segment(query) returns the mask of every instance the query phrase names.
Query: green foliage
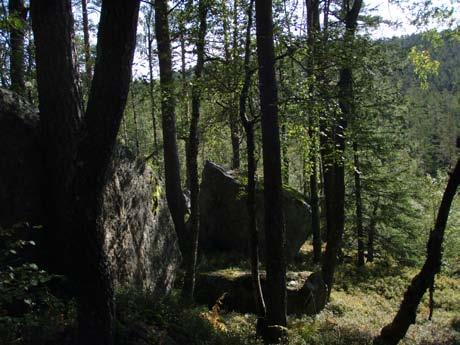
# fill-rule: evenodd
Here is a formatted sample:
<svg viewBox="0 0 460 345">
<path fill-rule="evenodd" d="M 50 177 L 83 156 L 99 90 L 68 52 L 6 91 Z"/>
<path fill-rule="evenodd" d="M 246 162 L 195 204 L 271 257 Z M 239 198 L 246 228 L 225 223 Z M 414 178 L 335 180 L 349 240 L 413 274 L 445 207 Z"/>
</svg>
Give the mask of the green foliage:
<svg viewBox="0 0 460 345">
<path fill-rule="evenodd" d="M 74 311 L 72 302 L 65 302 L 52 294 L 48 286 L 50 281 L 59 277 L 50 274 L 39 268 L 37 264 L 28 261 L 26 253 L 30 251 L 30 247 L 35 245 L 34 241 L 21 239 L 34 230 L 26 224 L 18 224 L 8 229 L 0 228 L 0 344 L 44 344 L 51 339 L 59 336 L 59 333 L 69 326 L 74 318 Z"/>
</svg>

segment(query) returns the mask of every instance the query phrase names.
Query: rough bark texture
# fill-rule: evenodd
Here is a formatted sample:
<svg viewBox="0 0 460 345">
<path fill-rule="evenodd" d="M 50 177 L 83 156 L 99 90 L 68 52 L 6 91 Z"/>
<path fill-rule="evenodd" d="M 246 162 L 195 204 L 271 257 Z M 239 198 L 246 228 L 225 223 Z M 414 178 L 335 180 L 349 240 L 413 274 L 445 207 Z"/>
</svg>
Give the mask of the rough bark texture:
<svg viewBox="0 0 460 345">
<path fill-rule="evenodd" d="M 402 302 L 399 309 L 392 322 L 384 327 L 381 331 L 380 335 L 374 339 L 374 345 L 396 345 L 405 335 L 410 325 L 416 323 L 416 312 L 422 298 L 427 289 L 429 289 L 436 275 L 440 271 L 442 258 L 442 246 L 444 238 L 444 233 L 448 218 L 451 205 L 460 183 L 460 159 L 451 174 L 440 205 L 434 229 L 431 231 L 427 245 L 427 254 L 425 262 L 421 270 L 412 280 L 410 285 L 406 291 Z"/>
<path fill-rule="evenodd" d="M 17 93 L 23 96 L 26 94 L 24 77 L 25 73 L 24 48 L 24 41 L 26 25 L 27 10 L 24 5 L 24 0 L 8 0 L 8 7 L 9 15 L 15 17 L 15 25 L 10 25 L 10 75 L 11 89 Z"/>
<path fill-rule="evenodd" d="M 199 134 L 198 124 L 199 124 L 201 101 L 201 81 L 204 65 L 205 43 L 205 39 L 207 28 L 207 5 L 205 0 L 200 0 L 198 4 L 199 28 L 196 46 L 197 58 L 197 63 L 195 67 L 195 78 L 192 90 L 192 112 L 187 149 L 187 173 L 190 189 L 190 236 L 187 251 L 185 255 L 186 270 L 182 295 L 187 300 L 192 301 L 194 292 L 196 263 L 197 259 L 199 228 L 199 189 L 198 166 Z"/>
<path fill-rule="evenodd" d="M 277 99 L 277 84 L 275 76 L 275 62 L 273 36 L 272 1 L 256 0 L 256 21 L 257 49 L 259 72 L 260 103 L 262 116 L 262 130 L 264 177 L 265 234 L 267 243 L 266 252 L 267 288 L 266 298 L 267 316 L 266 320 L 268 326 L 286 326 L 286 264 L 284 252 L 285 239 L 281 189 L 282 185 L 281 172 L 280 145 Z M 281 334 L 272 334 L 268 331 L 267 335 L 274 335 L 274 339 L 269 339 L 276 342 Z"/>
<path fill-rule="evenodd" d="M 178 237 L 181 251 L 184 255 L 187 247 L 187 240 L 185 224 L 186 204 L 181 185 L 180 166 L 178 153 L 176 133 L 175 98 L 175 93 L 172 72 L 171 47 L 168 19 L 168 2 L 165 0 L 155 0 L 155 29 L 157 41 L 160 75 L 161 102 L 163 140 L 163 148 L 165 172 L 166 195 L 173 220 Z"/>
<path fill-rule="evenodd" d="M 45 165 L 51 203 L 46 206 L 52 230 L 68 229 L 69 233 L 65 243 L 69 243 L 72 260 L 66 268 L 78 287 L 78 305 L 79 343 L 88 345 L 95 344 L 112 344 L 114 320 L 113 285 L 104 245 L 104 235 L 99 218 L 101 212 L 103 187 L 107 168 L 109 164 L 126 101 L 131 75 L 131 66 L 134 52 L 139 4 L 138 0 L 103 1 L 99 27 L 96 66 L 86 112 L 82 122 L 81 117 L 81 98 L 77 89 L 72 56 L 72 18 L 70 1 L 45 1 L 31 1 L 31 9 L 36 47 L 37 71 L 43 141 L 45 145 Z"/>
</svg>

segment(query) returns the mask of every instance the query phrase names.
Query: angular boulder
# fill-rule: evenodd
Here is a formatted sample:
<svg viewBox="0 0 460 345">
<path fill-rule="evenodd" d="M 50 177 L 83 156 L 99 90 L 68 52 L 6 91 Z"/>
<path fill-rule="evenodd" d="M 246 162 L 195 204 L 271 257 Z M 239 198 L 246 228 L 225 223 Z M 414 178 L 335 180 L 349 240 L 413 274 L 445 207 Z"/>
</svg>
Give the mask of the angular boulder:
<svg viewBox="0 0 460 345">
<path fill-rule="evenodd" d="M 250 271 L 230 270 L 222 270 L 212 272 L 200 273 L 197 278 L 195 298 L 199 303 L 207 305 L 211 307 L 220 299 L 222 309 L 229 311 L 235 311 L 243 313 L 256 313 Z M 327 299 L 327 290 L 322 278 L 320 272 L 311 273 L 309 272 L 287 272 L 287 310 L 288 314 L 303 315 L 314 315 L 323 310 Z M 262 290 L 266 291 L 266 279 L 265 274 L 261 273 L 261 282 Z"/>
<path fill-rule="evenodd" d="M 181 258 L 176 236 L 161 184 L 155 177 L 154 172 L 145 161 L 137 159 L 126 149 L 118 148 L 114 153 L 107 175 L 103 198 L 103 210 L 101 218 L 105 231 L 105 243 L 116 285 L 121 286 L 128 286 L 145 289 L 160 295 L 166 293 L 171 289 Z M 42 197 L 40 187 L 42 175 L 42 164 L 39 134 L 39 113 L 21 97 L 9 91 L 0 88 L 0 226 L 6 226 L 25 221 L 40 224 Z"/>
<path fill-rule="evenodd" d="M 222 252 L 248 255 L 249 234 L 247 228 L 248 220 L 246 201 L 245 183 L 240 182 L 245 178 L 240 178 L 235 171 L 227 171 L 218 165 L 208 161 L 205 165 L 200 190 L 200 249 L 205 253 Z M 311 211 L 309 205 L 304 201 L 299 193 L 289 189 L 283 189 L 283 204 L 285 220 L 286 238 L 286 257 L 288 261 L 292 261 L 311 233 Z M 263 190 L 256 188 L 256 219 L 259 230 L 261 251 L 263 257 L 264 249 L 264 233 L 263 228 L 264 220 Z"/>
</svg>

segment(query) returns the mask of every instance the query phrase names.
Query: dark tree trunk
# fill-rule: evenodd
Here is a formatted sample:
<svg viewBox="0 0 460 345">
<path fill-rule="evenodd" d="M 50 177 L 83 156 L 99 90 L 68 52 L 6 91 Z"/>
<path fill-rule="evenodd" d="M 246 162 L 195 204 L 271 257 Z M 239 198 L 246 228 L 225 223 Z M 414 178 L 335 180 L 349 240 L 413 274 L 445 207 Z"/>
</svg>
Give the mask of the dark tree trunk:
<svg viewBox="0 0 460 345">
<path fill-rule="evenodd" d="M 238 46 L 238 5 L 237 1 L 234 1 L 233 6 L 233 42 L 232 55 L 230 52 L 228 40 L 228 31 L 227 16 L 224 20 L 224 33 L 225 57 L 228 64 L 232 63 L 231 59 L 233 58 L 233 67 L 237 63 L 237 59 L 239 59 L 238 52 L 239 47 Z M 231 139 L 232 151 L 232 169 L 240 169 L 240 139 L 238 123 L 238 114 L 233 108 L 233 104 L 234 100 L 232 98 L 232 106 L 229 110 L 229 119 Z M 237 73 L 236 72 L 233 68 L 233 73 Z"/>
<path fill-rule="evenodd" d="M 155 109 L 155 93 L 154 86 L 153 61 L 154 56 L 153 53 L 153 39 L 154 39 L 152 31 L 151 31 L 153 23 L 153 8 L 152 5 L 149 9 L 147 16 L 147 49 L 149 72 L 149 90 L 150 106 L 152 122 L 153 140 L 153 146 L 154 158 L 156 158 L 158 153 L 157 127 L 157 123 Z"/>
<path fill-rule="evenodd" d="M 10 15 L 17 19 L 17 25 L 10 25 L 10 69 L 11 89 L 21 95 L 25 97 L 25 82 L 24 77 L 25 73 L 24 50 L 24 41 L 26 25 L 27 10 L 24 5 L 24 0 L 8 0 L 8 10 Z"/>
<path fill-rule="evenodd" d="M 81 0 L 82 11 L 83 31 L 84 46 L 85 64 L 85 84 L 88 90 L 89 89 L 92 77 L 91 54 L 90 50 L 89 31 L 89 26 L 87 6 L 88 0 Z"/>
<path fill-rule="evenodd" d="M 341 115 L 334 126 L 332 135 L 335 149 L 335 156 L 331 165 L 325 174 L 327 178 L 325 190 L 327 201 L 327 216 L 328 224 L 327 243 L 323 261 L 323 265 L 322 269 L 324 281 L 328 287 L 328 295 L 330 296 L 332 289 L 334 274 L 337 263 L 337 256 L 341 248 L 345 216 L 344 212 L 345 192 L 344 158 L 345 144 L 345 131 L 347 127 L 347 121 L 353 114 L 353 103 L 354 99 L 353 86 L 353 75 L 350 61 L 345 61 L 344 65 L 341 69 L 339 78 L 338 87 L 339 93 L 338 98 Z M 357 19 L 362 6 L 362 0 L 356 0 L 350 8 L 349 0 L 345 0 L 344 5 L 346 30 L 344 40 L 345 49 L 351 49 L 350 45 L 354 37 L 357 25 Z"/>
<path fill-rule="evenodd" d="M 256 0 L 256 21 L 257 49 L 259 72 L 260 103 L 262 116 L 262 131 L 264 174 L 264 208 L 265 214 L 264 223 L 266 244 L 266 261 L 267 283 L 266 303 L 267 311 L 267 323 L 268 327 L 277 325 L 286 327 L 286 265 L 284 251 L 285 239 L 282 200 L 282 188 L 280 142 L 277 99 L 277 84 L 275 76 L 275 61 L 273 35 L 272 1 L 262 0 Z M 268 339 L 276 342 L 281 334 L 275 332 L 273 339 Z"/>
<path fill-rule="evenodd" d="M 376 204 L 375 202 L 371 220 L 370 221 L 367 231 L 368 238 L 367 247 L 367 261 L 369 262 L 373 262 L 374 260 L 374 240 L 377 221 L 377 213 L 379 205 L 379 201 L 377 198 Z"/>
<path fill-rule="evenodd" d="M 200 115 L 201 97 L 201 81 L 204 65 L 205 39 L 207 28 L 207 5 L 205 0 L 200 0 L 198 5 L 199 19 L 199 29 L 196 47 L 197 55 L 197 63 L 195 67 L 195 80 L 192 91 L 192 112 L 187 149 L 187 173 L 190 186 L 190 203 L 191 207 L 190 220 L 190 232 L 189 247 L 186 254 L 186 270 L 182 295 L 187 300 L 192 301 L 194 293 L 196 264 L 197 258 L 199 230 L 199 192 L 198 161 L 199 139 L 198 127 Z"/>
<path fill-rule="evenodd" d="M 374 339 L 374 344 L 379 345 L 396 345 L 405 335 L 410 325 L 416 323 L 416 315 L 417 309 L 426 290 L 429 289 L 436 275 L 441 270 L 442 250 L 445 229 L 447 222 L 451 205 L 460 183 L 460 159 L 456 165 L 454 170 L 451 174 L 439 208 L 437 217 L 434 229 L 431 231 L 427 245 L 427 254 L 425 262 L 420 272 L 413 278 L 411 283 L 404 295 L 403 300 L 397 313 L 392 322 L 384 327 L 381 331 L 380 335 Z"/>
<path fill-rule="evenodd" d="M 131 89 L 131 98 L 131 105 L 133 114 L 134 134 L 136 153 L 138 157 L 140 153 L 140 145 L 139 134 L 138 119 L 136 105 L 135 94 L 133 86 Z"/>
<path fill-rule="evenodd" d="M 320 223 L 319 202 L 317 176 L 317 143 L 318 139 L 317 131 L 318 121 L 311 112 L 309 119 L 309 134 L 313 149 L 310 155 L 310 159 L 312 170 L 310 177 L 310 200 L 312 215 L 311 228 L 312 226 L 313 248 L 313 263 L 320 263 L 321 259 L 321 244 Z M 307 23 L 308 43 L 310 50 L 309 64 L 308 69 L 309 76 L 312 76 L 315 72 L 316 37 L 320 31 L 319 12 L 319 0 L 306 0 L 307 14 Z M 314 86 L 310 86 L 310 94 L 313 94 L 314 90 Z"/>
<path fill-rule="evenodd" d="M 247 14 L 248 19 L 246 31 L 246 35 L 244 59 L 244 79 L 239 101 L 239 116 L 246 134 L 247 150 L 247 199 L 248 221 L 248 230 L 250 234 L 250 252 L 251 274 L 254 297 L 257 313 L 259 320 L 263 320 L 266 315 L 265 303 L 261 287 L 259 267 L 259 235 L 256 221 L 255 176 L 256 171 L 254 129 L 254 119 L 250 120 L 247 115 L 246 106 L 248 98 L 252 72 L 250 68 L 251 46 L 251 31 L 253 19 L 253 12 L 254 0 L 251 0 L 248 7 Z"/>
<path fill-rule="evenodd" d="M 357 266 L 359 267 L 363 266 L 365 262 L 364 247 L 364 238 L 363 217 L 362 192 L 361 183 L 359 155 L 358 150 L 358 146 L 356 142 L 353 142 L 354 160 L 354 171 L 355 189 L 356 213 L 357 241 L 358 239 Z"/>
<path fill-rule="evenodd" d="M 168 19 L 168 4 L 167 0 L 155 0 L 155 29 L 157 41 L 160 75 L 161 103 L 163 139 L 163 146 L 165 173 L 166 197 L 178 238 L 180 247 L 182 254 L 186 253 L 187 243 L 187 234 L 185 226 L 186 205 L 181 185 L 180 166 L 177 146 L 175 106 L 176 101 L 174 96 L 175 92 L 172 71 L 171 48 Z"/>
<path fill-rule="evenodd" d="M 31 2 L 31 9 L 36 47 L 37 68 L 41 121 L 45 146 L 45 160 L 48 173 L 48 190 L 47 199 L 52 199 L 47 208 L 51 230 L 65 232 L 68 237 L 61 244 L 69 243 L 72 262 L 67 261 L 67 270 L 78 289 L 78 343 L 84 345 L 113 344 L 114 308 L 112 281 L 104 247 L 104 234 L 99 222 L 101 198 L 107 167 L 109 163 L 126 102 L 131 74 L 131 67 L 135 46 L 139 0 L 129 0 L 103 1 L 98 36 L 98 53 L 93 81 L 85 116 L 81 121 L 81 98 L 78 93 L 72 59 L 72 18 L 70 1 L 53 0 L 45 2 L 36 0 Z"/>
</svg>

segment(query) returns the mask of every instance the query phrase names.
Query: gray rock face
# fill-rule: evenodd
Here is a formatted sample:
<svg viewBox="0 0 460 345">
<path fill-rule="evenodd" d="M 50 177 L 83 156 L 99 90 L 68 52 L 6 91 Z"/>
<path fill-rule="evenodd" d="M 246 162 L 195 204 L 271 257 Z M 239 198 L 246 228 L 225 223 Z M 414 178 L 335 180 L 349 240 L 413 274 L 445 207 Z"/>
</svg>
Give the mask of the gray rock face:
<svg viewBox="0 0 460 345">
<path fill-rule="evenodd" d="M 209 307 L 213 306 L 220 297 L 224 296 L 221 300 L 223 309 L 231 311 L 236 311 L 244 313 L 254 313 L 256 310 L 254 303 L 254 298 L 250 272 L 234 270 L 223 270 L 219 271 L 202 273 L 198 276 L 196 286 L 196 300 L 200 303 L 208 305 Z M 288 314 L 303 315 L 314 315 L 323 310 L 326 303 L 327 292 L 326 287 L 319 272 L 312 273 L 308 272 L 287 272 L 287 310 Z M 265 274 L 261 274 L 261 280 L 262 290 L 266 290 L 266 285 Z"/>
<path fill-rule="evenodd" d="M 135 159 L 130 153 L 122 149 L 118 149 L 112 162 L 108 173 L 109 179 L 104 192 L 104 204 L 102 218 L 106 234 L 106 247 L 114 272 L 116 284 L 123 286 L 135 286 L 162 295 L 171 289 L 181 259 L 176 236 L 169 211 L 164 196 L 162 189 L 151 168 L 143 162 Z"/>
<path fill-rule="evenodd" d="M 222 167 L 207 161 L 204 168 L 200 192 L 200 247 L 205 253 L 218 252 L 232 252 L 246 255 L 248 251 L 249 236 L 247 227 L 248 219 L 245 192 L 245 186 L 237 180 L 236 174 L 231 171 L 225 171 Z M 298 252 L 311 233 L 311 213 L 309 205 L 302 200 L 300 195 L 293 191 L 284 189 L 283 195 L 286 235 L 286 258 L 291 261 Z M 264 253 L 264 242 L 263 219 L 264 215 L 263 200 L 263 191 L 259 189 L 256 192 L 256 217 L 260 236 L 261 254 Z"/>
<path fill-rule="evenodd" d="M 107 175 L 107 181 L 104 189 L 102 222 L 106 231 L 106 247 L 117 286 L 132 286 L 149 290 L 158 294 L 163 294 L 170 290 L 181 259 L 176 236 L 162 189 L 151 168 L 123 149 L 117 149 Z M 40 187 L 42 175 L 42 164 L 39 135 L 39 114 L 24 99 L 9 91 L 0 88 L 0 226 L 8 226 L 18 222 L 29 221 L 39 224 L 42 212 L 40 207 L 42 198 Z"/>
</svg>

